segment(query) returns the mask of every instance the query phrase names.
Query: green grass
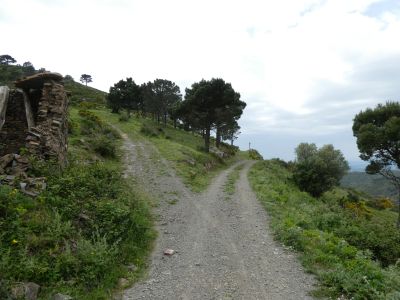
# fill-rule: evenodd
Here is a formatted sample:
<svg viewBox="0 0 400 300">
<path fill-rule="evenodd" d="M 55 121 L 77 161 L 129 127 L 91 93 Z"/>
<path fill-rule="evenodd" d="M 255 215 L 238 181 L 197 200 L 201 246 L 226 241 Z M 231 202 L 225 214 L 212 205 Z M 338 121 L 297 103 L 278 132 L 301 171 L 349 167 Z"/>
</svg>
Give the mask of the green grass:
<svg viewBox="0 0 400 300">
<path fill-rule="evenodd" d="M 0 186 L 0 299 L 7 299 L 11 288 L 18 282 L 32 281 L 42 286 L 38 299 L 49 299 L 58 292 L 70 295 L 75 299 L 110 299 L 115 291 L 119 278 L 126 278 L 132 282 L 141 277 L 146 270 L 148 257 L 155 237 L 150 210 L 153 200 L 149 198 L 133 180 L 122 178 L 122 166 L 118 147 L 121 143 L 117 133 L 93 114 L 72 109 L 70 113 L 70 124 L 74 124 L 70 137 L 69 158 L 70 164 L 62 173 L 50 163 L 33 161 L 34 168 L 30 171 L 31 175 L 47 177 L 47 189 L 38 197 L 33 199 L 12 188 Z M 108 137 L 106 147 L 98 147 L 95 142 L 103 136 Z M 127 267 L 133 264 L 138 268 L 132 271 Z"/>
<path fill-rule="evenodd" d="M 379 211 L 369 207 L 365 207 L 362 200 L 358 202 L 350 202 L 349 192 L 339 189 L 324 194 L 320 199 L 314 198 L 298 189 L 292 182 L 291 173 L 277 162 L 267 161 L 256 163 L 249 172 L 250 182 L 259 199 L 270 215 L 270 224 L 277 238 L 282 242 L 300 253 L 302 262 L 306 269 L 316 275 L 322 286 L 315 292 L 315 296 L 336 297 L 343 295 L 352 299 L 400 299 L 400 267 L 396 262 L 400 257 L 399 248 L 400 236 L 399 231 L 395 226 L 396 214 L 389 210 Z"/>
<path fill-rule="evenodd" d="M 169 125 L 165 126 L 156 124 L 154 121 L 138 116 L 133 116 L 126 122 L 119 122 L 119 114 L 112 114 L 107 110 L 96 110 L 96 113 L 104 120 L 116 126 L 126 133 L 133 139 L 146 139 L 152 142 L 158 150 L 161 156 L 171 162 L 177 175 L 181 177 L 186 185 L 196 192 L 203 191 L 210 183 L 212 179 L 222 170 L 226 168 L 247 155 L 238 151 L 239 154 L 226 159 L 222 159 L 211 153 L 206 153 L 202 151 L 203 147 L 203 139 L 198 135 L 180 129 L 176 129 Z"/>
<path fill-rule="evenodd" d="M 239 164 L 241 165 L 236 166 L 230 173 L 227 178 L 227 180 L 224 186 L 224 190 L 227 195 L 226 199 L 227 198 L 228 199 L 235 193 L 236 187 L 236 183 L 240 176 L 240 172 L 243 168 L 243 164 Z"/>
</svg>

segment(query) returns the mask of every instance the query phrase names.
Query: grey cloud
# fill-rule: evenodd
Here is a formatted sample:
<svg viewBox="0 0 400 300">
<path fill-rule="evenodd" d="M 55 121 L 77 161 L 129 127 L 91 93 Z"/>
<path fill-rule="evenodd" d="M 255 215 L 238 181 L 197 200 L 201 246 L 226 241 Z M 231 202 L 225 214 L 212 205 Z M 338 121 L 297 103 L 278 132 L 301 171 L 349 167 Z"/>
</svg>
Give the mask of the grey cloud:
<svg viewBox="0 0 400 300">
<path fill-rule="evenodd" d="M 313 93 L 304 105 L 310 112 L 306 114 L 299 114 L 286 111 L 270 105 L 253 104 L 248 107 L 241 121 L 242 127 L 246 128 L 238 141 L 239 145 L 243 147 L 248 147 L 248 141 L 252 141 L 253 145 L 267 157 L 280 157 L 287 159 L 293 159 L 293 149 L 301 142 L 314 142 L 320 145 L 331 143 L 343 152 L 349 160 L 357 161 L 359 155 L 351 129 L 354 116 L 362 110 L 388 100 L 400 100 L 400 55 L 392 55 L 355 65 L 354 70 L 346 79 L 345 83 L 339 83 L 323 80 L 316 81 L 314 86 Z M 261 123 L 263 117 L 267 120 Z M 250 99 L 251 103 L 256 99 Z"/>
<path fill-rule="evenodd" d="M 392 55 L 373 60 L 359 65 L 355 65 L 353 73 L 346 79 L 346 83 L 341 84 L 327 81 L 317 81 L 315 91 L 309 101 L 305 104 L 307 108 L 314 110 L 316 114 L 327 112 L 330 114 L 345 116 L 346 112 L 351 113 L 357 112 L 370 106 L 390 100 L 398 100 L 400 96 L 400 85 L 398 84 L 400 80 L 400 55 Z"/>
</svg>

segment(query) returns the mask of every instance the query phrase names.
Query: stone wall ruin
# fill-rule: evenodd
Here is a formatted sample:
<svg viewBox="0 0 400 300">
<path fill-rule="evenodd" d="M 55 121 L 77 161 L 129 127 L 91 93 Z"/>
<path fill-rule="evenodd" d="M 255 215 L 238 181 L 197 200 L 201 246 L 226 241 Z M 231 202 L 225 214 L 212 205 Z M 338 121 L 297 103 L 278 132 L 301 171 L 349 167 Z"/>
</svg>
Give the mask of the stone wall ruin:
<svg viewBox="0 0 400 300">
<path fill-rule="evenodd" d="M 14 175 L 12 169 L 4 167 L 5 162 L 2 163 L 1 158 L 6 157 L 10 160 L 10 155 L 17 157 L 26 153 L 45 160 L 53 159 L 61 165 L 59 166 L 65 166 L 67 159 L 67 117 L 68 99 L 62 81 L 62 76 L 57 73 L 43 72 L 22 79 L 15 82 L 15 89 L 10 89 L 6 86 L 0 87 L 0 174 L 5 174 Z M 8 164 L 17 164 L 17 160 L 15 159 Z"/>
</svg>

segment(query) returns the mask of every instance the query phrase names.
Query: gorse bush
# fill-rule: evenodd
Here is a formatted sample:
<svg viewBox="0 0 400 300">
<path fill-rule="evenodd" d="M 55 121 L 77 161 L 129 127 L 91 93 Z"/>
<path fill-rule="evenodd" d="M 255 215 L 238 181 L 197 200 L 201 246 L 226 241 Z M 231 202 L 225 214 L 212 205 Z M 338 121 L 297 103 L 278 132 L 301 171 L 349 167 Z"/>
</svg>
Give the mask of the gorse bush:
<svg viewBox="0 0 400 300">
<path fill-rule="evenodd" d="M 254 149 L 250 149 L 249 151 L 248 149 L 248 154 L 250 159 L 257 160 L 263 160 L 263 158 L 261 154 L 256 150 Z"/>
<path fill-rule="evenodd" d="M 335 190 L 326 193 L 317 199 L 302 191 L 293 183 L 292 174 L 280 162 L 274 161 L 258 162 L 250 171 L 249 176 L 252 186 L 260 200 L 268 211 L 271 217 L 271 224 L 278 238 L 285 244 L 303 253 L 301 258 L 306 268 L 316 275 L 323 285 L 318 295 L 336 297 L 344 294 L 351 299 L 399 299 L 400 293 L 400 270 L 398 262 L 400 258 L 400 233 L 395 226 L 396 213 L 387 210 L 379 211 L 365 206 L 363 198 L 352 191 Z"/>
<path fill-rule="evenodd" d="M 379 209 L 383 210 L 386 209 L 390 209 L 394 207 L 394 203 L 393 202 L 390 198 L 386 197 L 379 197 L 371 201 L 371 205 L 376 208 Z"/>
<path fill-rule="evenodd" d="M 80 102 L 78 105 L 79 108 L 83 110 L 94 109 L 96 108 L 98 104 L 94 102 Z"/>
</svg>

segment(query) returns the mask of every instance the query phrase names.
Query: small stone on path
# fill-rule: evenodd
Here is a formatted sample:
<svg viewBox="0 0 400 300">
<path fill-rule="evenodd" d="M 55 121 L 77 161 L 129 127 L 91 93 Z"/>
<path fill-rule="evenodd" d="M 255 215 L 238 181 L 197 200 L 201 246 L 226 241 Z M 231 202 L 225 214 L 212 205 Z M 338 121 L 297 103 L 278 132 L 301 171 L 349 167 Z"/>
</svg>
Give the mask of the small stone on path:
<svg viewBox="0 0 400 300">
<path fill-rule="evenodd" d="M 175 250 L 171 249 L 165 249 L 164 251 L 164 255 L 171 256 L 175 254 Z"/>
<path fill-rule="evenodd" d="M 125 278 L 120 278 L 118 281 L 118 286 L 121 288 L 127 287 L 129 284 L 129 280 L 128 280 Z"/>
</svg>

